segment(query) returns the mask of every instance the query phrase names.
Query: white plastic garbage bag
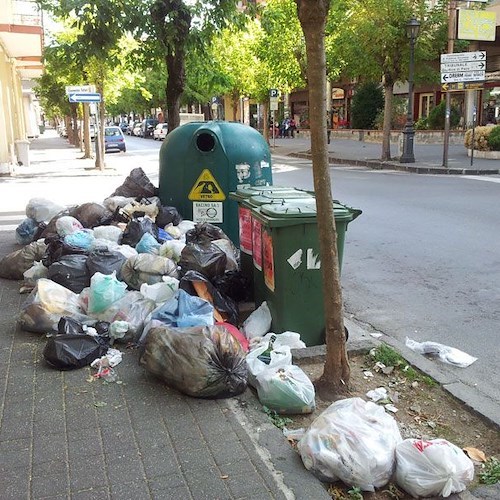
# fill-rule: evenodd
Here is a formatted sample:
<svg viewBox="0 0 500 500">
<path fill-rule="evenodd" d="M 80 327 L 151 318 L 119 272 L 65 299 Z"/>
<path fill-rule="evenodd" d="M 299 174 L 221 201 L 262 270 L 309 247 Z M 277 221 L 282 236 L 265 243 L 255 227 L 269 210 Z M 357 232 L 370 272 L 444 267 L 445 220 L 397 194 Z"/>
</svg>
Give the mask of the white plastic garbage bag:
<svg viewBox="0 0 500 500">
<path fill-rule="evenodd" d="M 159 250 L 159 255 L 173 260 L 174 262 L 178 263 L 181 257 L 182 251 L 186 245 L 184 242 L 177 240 L 166 240 L 161 246 Z"/>
<path fill-rule="evenodd" d="M 279 414 L 300 414 L 311 413 L 315 408 L 315 390 L 313 384 L 309 378 L 300 367 L 293 365 L 289 365 L 284 367 L 276 368 L 271 367 L 263 370 L 257 377 L 256 384 L 259 399 L 262 404 Z"/>
<path fill-rule="evenodd" d="M 250 340 L 256 337 L 262 337 L 270 331 L 272 320 L 271 314 L 267 302 L 264 301 L 256 310 L 252 312 L 242 325 L 242 330 L 246 337 Z"/>
<path fill-rule="evenodd" d="M 290 347 L 290 349 L 301 349 L 306 348 L 306 344 L 300 340 L 300 334 L 295 332 L 287 331 L 279 334 L 275 334 L 271 332 L 266 334 L 262 339 L 262 342 L 269 341 L 274 335 L 274 347 L 278 348 L 279 347 L 286 345 Z"/>
<path fill-rule="evenodd" d="M 260 357 L 269 350 L 269 341 L 265 341 L 258 345 L 248 353 L 246 360 L 248 371 L 248 383 L 253 386 L 256 386 L 256 378 L 262 371 L 271 368 L 278 368 L 288 366 L 292 364 L 292 354 L 289 346 L 274 347 L 274 344 L 269 354 L 268 364 L 258 357 Z"/>
<path fill-rule="evenodd" d="M 313 472 L 320 480 L 332 482 L 340 480 L 349 485 L 358 487 L 365 491 L 371 491 L 388 483 L 392 475 L 395 464 L 395 447 L 402 439 L 395 419 L 381 407 L 371 402 L 367 402 L 360 398 L 350 398 L 334 402 L 314 421 L 298 444 L 298 449 L 305 467 Z"/>
<path fill-rule="evenodd" d="M 140 292 L 145 297 L 155 301 L 158 304 L 164 303 L 172 298 L 179 287 L 179 281 L 177 278 L 165 276 L 162 282 L 149 285 L 147 283 L 143 283 L 140 288 Z"/>
<path fill-rule="evenodd" d="M 119 227 L 110 225 L 105 226 L 98 226 L 94 228 L 94 238 L 99 239 L 106 240 L 115 243 L 119 243 L 123 232 Z"/>
<path fill-rule="evenodd" d="M 443 439 L 437 439 L 428 441 L 416 439 L 407 439 L 397 445 L 396 450 L 396 480 L 398 485 L 413 496 L 418 497 L 440 496 L 447 497 L 454 493 L 462 492 L 473 479 L 474 475 L 474 467 L 473 463 L 460 448 Z"/>
<path fill-rule="evenodd" d="M 33 266 L 23 273 L 24 279 L 26 284 L 31 285 L 35 285 L 36 281 L 41 278 L 47 278 L 48 274 L 48 268 L 43 265 L 41 261 L 38 261 L 33 264 Z"/>
<path fill-rule="evenodd" d="M 43 198 L 33 198 L 28 201 L 26 208 L 26 216 L 33 219 L 38 222 L 48 221 L 54 217 L 57 214 L 64 210 L 65 207 Z"/>
<path fill-rule="evenodd" d="M 406 337 L 406 346 L 419 354 L 425 354 L 436 355 L 443 362 L 464 368 L 469 366 L 478 359 L 458 349 L 434 342 L 428 341 L 420 343 Z"/>
<path fill-rule="evenodd" d="M 75 233 L 76 231 L 80 231 L 84 229 L 82 225 L 76 218 L 69 216 L 62 216 L 55 222 L 57 232 L 59 236 L 64 237 L 71 234 Z"/>
</svg>

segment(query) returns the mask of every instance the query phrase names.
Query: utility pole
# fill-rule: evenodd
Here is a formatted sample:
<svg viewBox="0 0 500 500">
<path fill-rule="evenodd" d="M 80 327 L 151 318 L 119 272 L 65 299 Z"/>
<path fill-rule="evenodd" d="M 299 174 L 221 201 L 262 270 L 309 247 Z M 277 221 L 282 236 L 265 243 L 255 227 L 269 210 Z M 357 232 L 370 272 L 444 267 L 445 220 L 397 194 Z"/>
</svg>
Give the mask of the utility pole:
<svg viewBox="0 0 500 500">
<path fill-rule="evenodd" d="M 445 125 L 444 136 L 443 161 L 442 166 L 448 169 L 448 155 L 449 145 L 450 125 L 451 103 L 451 92 L 447 90 L 446 95 Z M 454 51 L 454 44 L 456 28 L 456 0 L 450 0 L 449 4 L 448 21 L 448 40 L 447 53 L 451 55 Z"/>
</svg>

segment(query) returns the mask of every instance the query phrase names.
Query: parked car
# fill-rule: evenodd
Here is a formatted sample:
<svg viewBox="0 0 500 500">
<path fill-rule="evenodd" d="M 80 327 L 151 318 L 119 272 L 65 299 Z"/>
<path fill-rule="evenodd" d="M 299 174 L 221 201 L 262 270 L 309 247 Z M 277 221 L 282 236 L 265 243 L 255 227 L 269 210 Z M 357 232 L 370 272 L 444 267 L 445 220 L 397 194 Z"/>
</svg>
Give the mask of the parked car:
<svg viewBox="0 0 500 500">
<path fill-rule="evenodd" d="M 149 137 L 153 137 L 153 132 L 156 126 L 159 122 L 157 119 L 145 119 L 141 124 L 140 133 L 139 131 L 139 136 L 145 138 Z"/>
<path fill-rule="evenodd" d="M 134 126 L 133 130 L 131 135 L 136 136 L 140 136 L 142 122 L 137 122 Z"/>
<path fill-rule="evenodd" d="M 104 134 L 105 152 L 117 150 L 119 151 L 126 152 L 126 148 L 125 139 L 122 130 L 117 126 L 109 126 L 104 128 Z"/>
<path fill-rule="evenodd" d="M 127 133 L 128 127 L 128 123 L 124 121 L 122 121 L 119 125 L 119 127 L 125 135 L 126 131 Z"/>
<path fill-rule="evenodd" d="M 153 132 L 153 136 L 154 140 L 163 140 L 167 134 L 168 130 L 168 124 L 166 123 L 159 123 L 155 128 Z"/>
</svg>

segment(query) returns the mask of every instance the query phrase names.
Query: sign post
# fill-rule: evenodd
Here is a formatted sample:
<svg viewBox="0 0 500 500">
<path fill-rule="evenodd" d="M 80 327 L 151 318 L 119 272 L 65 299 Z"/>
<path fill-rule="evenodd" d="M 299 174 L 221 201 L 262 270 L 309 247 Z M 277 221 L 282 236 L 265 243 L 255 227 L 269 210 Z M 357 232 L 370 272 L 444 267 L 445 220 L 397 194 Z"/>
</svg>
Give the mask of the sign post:
<svg viewBox="0 0 500 500">
<path fill-rule="evenodd" d="M 278 99 L 279 93 L 278 89 L 270 89 L 269 91 L 270 105 L 270 109 L 272 112 L 273 124 L 272 129 L 273 145 L 273 149 L 275 146 L 275 134 L 276 128 L 275 126 L 276 122 L 275 113 L 278 108 Z"/>
</svg>

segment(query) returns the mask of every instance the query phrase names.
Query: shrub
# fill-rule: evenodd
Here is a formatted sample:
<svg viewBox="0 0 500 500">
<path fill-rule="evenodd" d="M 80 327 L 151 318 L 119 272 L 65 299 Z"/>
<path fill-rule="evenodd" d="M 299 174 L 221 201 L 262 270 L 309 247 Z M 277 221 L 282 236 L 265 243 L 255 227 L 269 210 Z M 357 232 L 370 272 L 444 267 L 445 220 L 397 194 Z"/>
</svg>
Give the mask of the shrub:
<svg viewBox="0 0 500 500">
<path fill-rule="evenodd" d="M 490 151 L 491 149 L 488 143 L 489 136 L 494 129 L 499 127 L 483 126 L 474 128 L 474 149 L 480 151 Z M 467 149 L 472 149 L 472 134 L 473 130 L 470 129 L 466 131 L 464 139 L 464 144 Z"/>
<path fill-rule="evenodd" d="M 383 92 L 381 88 L 378 84 L 371 82 L 367 82 L 359 86 L 352 99 L 351 116 L 352 127 L 360 129 L 373 129 L 375 121 L 378 111 L 383 108 L 384 102 Z"/>
<path fill-rule="evenodd" d="M 492 129 L 491 130 L 491 131 L 487 137 L 487 141 L 489 148 L 493 151 L 500 151 L 500 125 L 499 125 L 492 127 L 487 127 Z"/>
<path fill-rule="evenodd" d="M 425 118 L 420 118 L 415 124 L 415 129 L 418 130 L 427 130 L 429 129 L 429 125 L 427 117 Z"/>
<path fill-rule="evenodd" d="M 429 129 L 434 130 L 444 130 L 445 126 L 445 121 L 446 103 L 443 99 L 438 105 L 431 110 L 428 117 L 428 121 Z M 452 128 L 456 127 L 459 123 L 460 119 L 460 114 L 457 108 L 451 105 L 450 112 L 450 127 Z"/>
</svg>

